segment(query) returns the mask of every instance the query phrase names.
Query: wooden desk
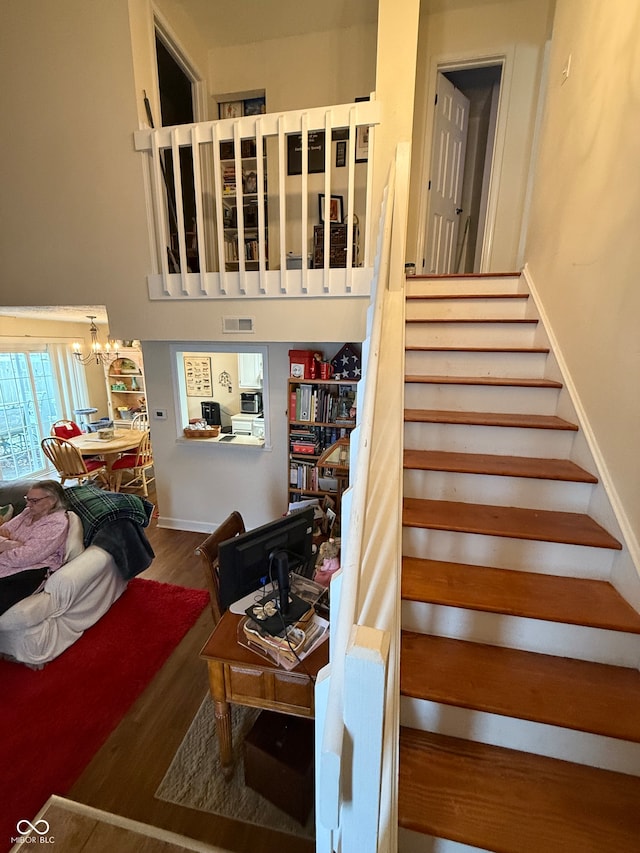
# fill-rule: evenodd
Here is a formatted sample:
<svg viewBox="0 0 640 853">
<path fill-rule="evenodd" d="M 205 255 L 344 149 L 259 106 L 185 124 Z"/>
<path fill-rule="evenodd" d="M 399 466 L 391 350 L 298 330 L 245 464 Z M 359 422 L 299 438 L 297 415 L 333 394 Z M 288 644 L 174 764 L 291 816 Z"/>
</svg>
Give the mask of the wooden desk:
<svg viewBox="0 0 640 853">
<path fill-rule="evenodd" d="M 98 438 L 96 433 L 83 434 L 67 439 L 75 445 L 83 456 L 102 456 L 106 465 L 108 477 L 111 483 L 111 473 L 112 466 L 122 452 L 137 449 L 144 434 L 143 430 L 115 430 L 113 439 L 105 440 Z"/>
<path fill-rule="evenodd" d="M 242 617 L 226 611 L 200 653 L 200 657 L 207 661 L 210 690 L 214 704 L 216 724 L 220 747 L 221 765 L 225 776 L 230 777 L 232 770 L 232 740 L 230 702 L 304 717 L 314 717 L 314 680 L 319 670 L 328 662 L 329 645 L 327 640 L 292 670 L 288 671 L 262 658 L 237 642 L 237 629 Z"/>
</svg>

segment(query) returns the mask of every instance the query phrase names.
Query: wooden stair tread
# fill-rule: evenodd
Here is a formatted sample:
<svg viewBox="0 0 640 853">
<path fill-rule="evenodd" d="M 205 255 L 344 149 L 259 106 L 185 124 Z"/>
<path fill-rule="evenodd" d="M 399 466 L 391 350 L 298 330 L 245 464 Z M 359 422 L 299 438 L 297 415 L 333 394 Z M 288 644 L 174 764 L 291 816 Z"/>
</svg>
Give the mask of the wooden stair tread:
<svg viewBox="0 0 640 853">
<path fill-rule="evenodd" d="M 565 577 L 458 563 L 415 558 L 404 556 L 402 562 L 402 599 L 424 602 L 508 615 L 640 634 L 640 616 L 608 582 L 592 579 Z"/>
<path fill-rule="evenodd" d="M 433 384 L 464 385 L 499 386 L 558 389 L 563 387 L 559 381 L 543 378 L 525 378 L 482 376 L 427 375 L 405 375 L 405 383 Z"/>
<path fill-rule="evenodd" d="M 596 477 L 569 460 L 559 459 L 550 459 L 455 452 L 415 450 L 405 450 L 403 465 L 405 469 L 413 469 L 502 476 L 543 479 L 588 483 L 598 483 Z"/>
<path fill-rule="evenodd" d="M 506 299 L 529 300 L 529 293 L 511 293 L 507 292 L 501 293 L 488 293 L 475 293 L 459 294 L 455 293 L 435 294 L 406 294 L 404 298 L 408 301 L 427 300 L 463 300 L 476 299 L 481 300 Z"/>
<path fill-rule="evenodd" d="M 405 409 L 404 416 L 405 422 L 435 423 L 442 423 L 514 428 L 550 429 L 572 431 L 578 431 L 578 426 L 554 415 L 525 414 L 517 413 L 493 413 L 458 411 L 415 409 Z"/>
<path fill-rule="evenodd" d="M 435 636 L 403 630 L 401 644 L 401 695 L 590 733 L 640 743 L 640 673 L 633 669 Z"/>
<path fill-rule="evenodd" d="M 594 520 L 584 514 L 545 510 L 409 498 L 403 500 L 403 526 L 409 526 L 530 540 L 536 540 L 621 550 L 621 544 Z"/>
<path fill-rule="evenodd" d="M 536 325 L 539 321 L 534 318 L 477 318 L 406 318 L 404 323 L 408 324 L 425 323 L 423 324 L 443 323 L 453 323 L 468 324 L 472 323 L 479 324 L 515 324 Z"/>
<path fill-rule="evenodd" d="M 408 829 L 503 853 L 607 853 L 638 850 L 640 835 L 640 778 L 488 745 L 401 727 L 399 773 L 399 825 Z"/>
<path fill-rule="evenodd" d="M 495 353 L 544 354 L 548 354 L 551 348 L 545 347 L 480 347 L 458 346 L 429 346 L 405 345 L 405 352 L 454 352 L 477 353 Z"/>
</svg>

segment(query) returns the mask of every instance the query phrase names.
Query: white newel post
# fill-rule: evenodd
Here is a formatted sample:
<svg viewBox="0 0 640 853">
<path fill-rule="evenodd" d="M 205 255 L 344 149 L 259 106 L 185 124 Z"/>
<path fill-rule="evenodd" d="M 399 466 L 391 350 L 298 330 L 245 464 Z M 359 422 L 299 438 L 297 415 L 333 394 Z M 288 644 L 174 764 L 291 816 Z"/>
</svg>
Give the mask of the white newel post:
<svg viewBox="0 0 640 853">
<path fill-rule="evenodd" d="M 343 800 L 341 818 L 341 848 L 346 853 L 378 853 L 378 822 L 380 799 L 385 687 L 390 641 L 388 632 L 362 626 L 353 626 L 345 666 L 344 704 L 346 729 L 343 752 L 344 767 L 343 772 Z M 345 754 L 351 751 L 351 763 Z"/>
</svg>

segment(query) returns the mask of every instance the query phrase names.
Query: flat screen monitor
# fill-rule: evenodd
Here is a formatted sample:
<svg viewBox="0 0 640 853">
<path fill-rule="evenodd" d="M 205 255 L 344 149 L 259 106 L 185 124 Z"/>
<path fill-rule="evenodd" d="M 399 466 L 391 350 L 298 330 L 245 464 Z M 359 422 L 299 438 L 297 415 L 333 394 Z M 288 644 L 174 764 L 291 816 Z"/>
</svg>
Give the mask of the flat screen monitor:
<svg viewBox="0 0 640 853">
<path fill-rule="evenodd" d="M 262 587 L 271 580 L 277 580 L 285 586 L 290 570 L 304 572 L 312 559 L 312 545 L 314 514 L 314 507 L 308 507 L 249 531 L 219 545 L 219 594 L 222 611 L 228 609 L 230 605 Z"/>
</svg>

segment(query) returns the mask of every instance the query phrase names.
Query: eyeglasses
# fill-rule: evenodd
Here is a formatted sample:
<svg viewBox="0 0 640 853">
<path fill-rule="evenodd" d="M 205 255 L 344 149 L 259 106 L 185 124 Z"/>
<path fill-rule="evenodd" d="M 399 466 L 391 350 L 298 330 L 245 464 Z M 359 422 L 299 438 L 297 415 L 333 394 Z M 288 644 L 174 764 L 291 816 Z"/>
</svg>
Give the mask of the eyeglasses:
<svg viewBox="0 0 640 853">
<path fill-rule="evenodd" d="M 25 500 L 27 504 L 36 504 L 42 500 L 46 499 L 51 496 L 46 496 L 39 498 L 31 498 L 27 496 L 24 496 L 24 500 Z"/>
</svg>

